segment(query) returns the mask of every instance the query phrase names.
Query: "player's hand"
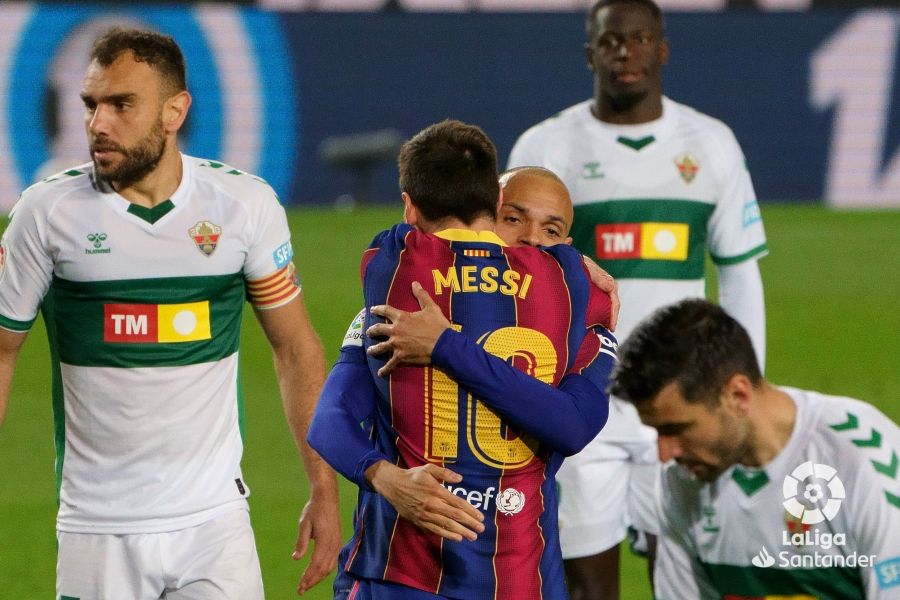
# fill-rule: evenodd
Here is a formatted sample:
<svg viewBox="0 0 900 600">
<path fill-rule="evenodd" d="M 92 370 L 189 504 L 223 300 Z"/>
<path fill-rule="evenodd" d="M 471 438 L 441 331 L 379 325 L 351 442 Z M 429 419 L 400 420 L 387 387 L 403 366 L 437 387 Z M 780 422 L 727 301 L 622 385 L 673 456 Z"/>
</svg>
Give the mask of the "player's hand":
<svg viewBox="0 0 900 600">
<path fill-rule="evenodd" d="M 307 552 L 310 540 L 315 540 L 314 548 L 309 562 L 298 583 L 297 593 L 301 595 L 321 581 L 335 568 L 342 543 L 339 509 L 337 498 L 326 498 L 318 499 L 314 496 L 304 505 L 299 519 L 297 542 L 292 556 L 293 560 L 300 560 Z"/>
<path fill-rule="evenodd" d="M 593 284 L 610 297 L 611 302 L 609 330 L 614 333 L 616 327 L 620 306 L 620 300 L 618 294 L 618 283 L 610 274 L 603 269 L 587 256 L 583 255 L 583 260 Z"/>
<path fill-rule="evenodd" d="M 484 514 L 461 497 L 454 495 L 442 485 L 443 481 L 458 483 L 463 477 L 455 472 L 430 463 L 419 467 L 404 469 L 385 461 L 380 461 L 367 469 L 366 478 L 372 488 L 388 500 L 401 516 L 424 530 L 450 540 L 459 542 L 465 539 L 473 541 L 484 531 Z"/>
<path fill-rule="evenodd" d="M 425 365 L 430 363 L 432 352 L 439 337 L 450 325 L 440 308 L 418 282 L 412 282 L 412 291 L 419 304 L 421 310 L 413 313 L 401 310 L 388 305 L 379 305 L 371 308 L 371 314 L 386 318 L 389 323 L 378 323 L 368 328 L 366 334 L 371 338 L 386 337 L 386 340 L 372 345 L 367 351 L 370 356 L 392 351 L 392 355 L 385 365 L 379 369 L 378 375 L 385 376 L 401 365 Z"/>
</svg>

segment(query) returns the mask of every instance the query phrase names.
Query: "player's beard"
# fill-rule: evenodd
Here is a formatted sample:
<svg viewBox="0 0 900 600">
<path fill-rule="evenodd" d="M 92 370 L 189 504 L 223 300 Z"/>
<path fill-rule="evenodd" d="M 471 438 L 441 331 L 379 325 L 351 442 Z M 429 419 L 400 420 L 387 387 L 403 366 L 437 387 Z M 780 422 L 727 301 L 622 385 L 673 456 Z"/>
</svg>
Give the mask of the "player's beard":
<svg viewBox="0 0 900 600">
<path fill-rule="evenodd" d="M 108 181 L 118 189 L 128 187 L 140 181 L 156 168 L 164 155 L 166 146 L 166 134 L 160 117 L 147 135 L 133 146 L 129 148 L 101 139 L 92 139 L 91 154 L 96 172 L 100 177 Z M 121 155 L 120 161 L 114 167 L 112 161 L 98 161 L 94 156 L 94 147 L 97 144 L 113 149 Z"/>
<path fill-rule="evenodd" d="M 645 89 L 644 90 L 622 91 L 607 94 L 611 105 L 617 112 L 625 112 L 629 111 L 642 102 L 648 96 L 649 91 Z"/>
<path fill-rule="evenodd" d="M 705 449 L 704 455 L 711 457 L 715 457 L 715 461 L 704 461 L 689 457 L 677 461 L 687 468 L 693 475 L 697 479 L 704 482 L 711 482 L 715 480 L 726 470 L 747 456 L 751 443 L 751 437 L 748 423 L 737 419 L 733 416 L 723 413 L 720 418 L 721 427 L 719 438 Z"/>
</svg>

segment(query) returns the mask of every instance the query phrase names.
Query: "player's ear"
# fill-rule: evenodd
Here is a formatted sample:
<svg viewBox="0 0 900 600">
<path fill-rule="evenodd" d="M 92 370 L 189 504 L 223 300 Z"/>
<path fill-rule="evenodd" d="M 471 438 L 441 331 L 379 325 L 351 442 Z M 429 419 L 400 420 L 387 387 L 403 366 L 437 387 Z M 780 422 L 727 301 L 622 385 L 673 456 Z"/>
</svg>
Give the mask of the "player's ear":
<svg viewBox="0 0 900 600">
<path fill-rule="evenodd" d="M 502 186 L 499 190 L 498 197 L 494 213 L 495 218 L 499 215 L 500 209 L 502 205 L 503 199 L 503 190 Z"/>
<path fill-rule="evenodd" d="M 416 227 L 419 219 L 418 211 L 408 193 L 402 192 L 401 196 L 404 203 L 404 222 L 412 227 Z"/>
<path fill-rule="evenodd" d="M 664 66 L 668 64 L 670 54 L 668 40 L 665 38 L 663 38 L 660 43 L 659 54 L 660 52 L 660 64 Z"/>
<path fill-rule="evenodd" d="M 187 116 L 190 105 L 192 100 L 190 95 L 187 91 L 183 90 L 166 99 L 163 106 L 162 117 L 163 126 L 167 132 L 177 132 L 183 124 Z"/>
<path fill-rule="evenodd" d="M 594 61 L 594 57 L 591 46 L 588 42 L 583 45 L 586 61 L 586 65 L 589 70 L 593 72 L 595 70 Z"/>
<path fill-rule="evenodd" d="M 565 244 L 571 246 L 573 241 L 573 238 L 571 237 L 566 237 L 564 241 Z"/>
<path fill-rule="evenodd" d="M 734 411 L 742 416 L 746 416 L 749 412 L 753 396 L 753 387 L 752 383 L 748 377 L 741 373 L 735 373 L 728 381 L 725 385 L 723 390 L 725 399 L 724 402 Z"/>
</svg>

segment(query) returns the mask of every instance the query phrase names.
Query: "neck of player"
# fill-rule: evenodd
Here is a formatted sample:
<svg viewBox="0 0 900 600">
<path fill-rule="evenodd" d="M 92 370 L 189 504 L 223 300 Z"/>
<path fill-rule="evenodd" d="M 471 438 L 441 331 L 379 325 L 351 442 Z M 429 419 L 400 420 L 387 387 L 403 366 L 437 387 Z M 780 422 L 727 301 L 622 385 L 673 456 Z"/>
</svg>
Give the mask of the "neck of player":
<svg viewBox="0 0 900 600">
<path fill-rule="evenodd" d="M 140 180 L 123 188 L 115 181 L 110 182 L 114 190 L 131 203 L 148 208 L 153 208 L 171 198 L 180 184 L 183 174 L 183 166 L 181 156 L 175 144 L 167 144 L 166 149 L 157 167 Z"/>
<path fill-rule="evenodd" d="M 640 95 L 628 96 L 624 95 L 617 97 L 602 90 L 599 82 L 595 80 L 595 91 L 591 109 L 593 116 L 604 122 L 619 125 L 634 125 L 649 122 L 661 118 L 663 113 L 662 96 L 661 91 L 650 91 Z"/>
<path fill-rule="evenodd" d="M 749 443 L 746 452 L 739 460 L 740 464 L 750 467 L 763 467 L 774 459 L 787 444 L 793 432 L 796 420 L 796 405 L 790 396 L 768 382 L 763 381 L 748 416 L 751 426 Z"/>
</svg>

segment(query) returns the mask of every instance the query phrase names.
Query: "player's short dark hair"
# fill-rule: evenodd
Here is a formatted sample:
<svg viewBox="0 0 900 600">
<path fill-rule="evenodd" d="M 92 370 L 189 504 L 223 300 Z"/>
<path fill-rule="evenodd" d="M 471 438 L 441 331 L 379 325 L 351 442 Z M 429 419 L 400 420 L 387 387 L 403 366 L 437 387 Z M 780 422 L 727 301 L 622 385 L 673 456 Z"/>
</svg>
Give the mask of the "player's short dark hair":
<svg viewBox="0 0 900 600">
<path fill-rule="evenodd" d="M 609 393 L 636 404 L 653 399 L 661 389 L 674 381 L 686 402 L 702 402 L 718 406 L 720 392 L 734 374 L 744 374 L 756 386 L 762 382 L 762 377 L 750 338 L 745 329 L 719 306 L 702 299 L 689 299 L 659 309 L 640 323 L 618 350 L 619 362 L 612 376 Z"/>
<path fill-rule="evenodd" d="M 415 205 L 427 220 L 436 221 L 450 217 L 456 218 L 468 225 L 484 215 L 495 219 L 499 192 L 496 149 L 491 140 L 479 127 L 454 120 L 446 120 L 427 127 L 402 145 L 398 160 L 400 189 L 409 195 Z"/>
<path fill-rule="evenodd" d="M 660 8 L 654 0 L 597 0 L 588 11 L 585 24 L 588 40 L 592 40 L 596 32 L 596 21 L 598 12 L 602 9 L 614 5 L 631 4 L 645 7 L 659 23 L 661 32 L 665 32 L 665 22 L 663 14 Z"/>
<path fill-rule="evenodd" d="M 160 74 L 172 95 L 179 92 L 186 90 L 186 70 L 184 58 L 180 48 L 171 36 L 147 30 L 117 27 L 113 27 L 95 41 L 89 58 L 103 67 L 108 67 L 122 54 L 130 51 L 136 61 L 146 63 Z"/>
</svg>

